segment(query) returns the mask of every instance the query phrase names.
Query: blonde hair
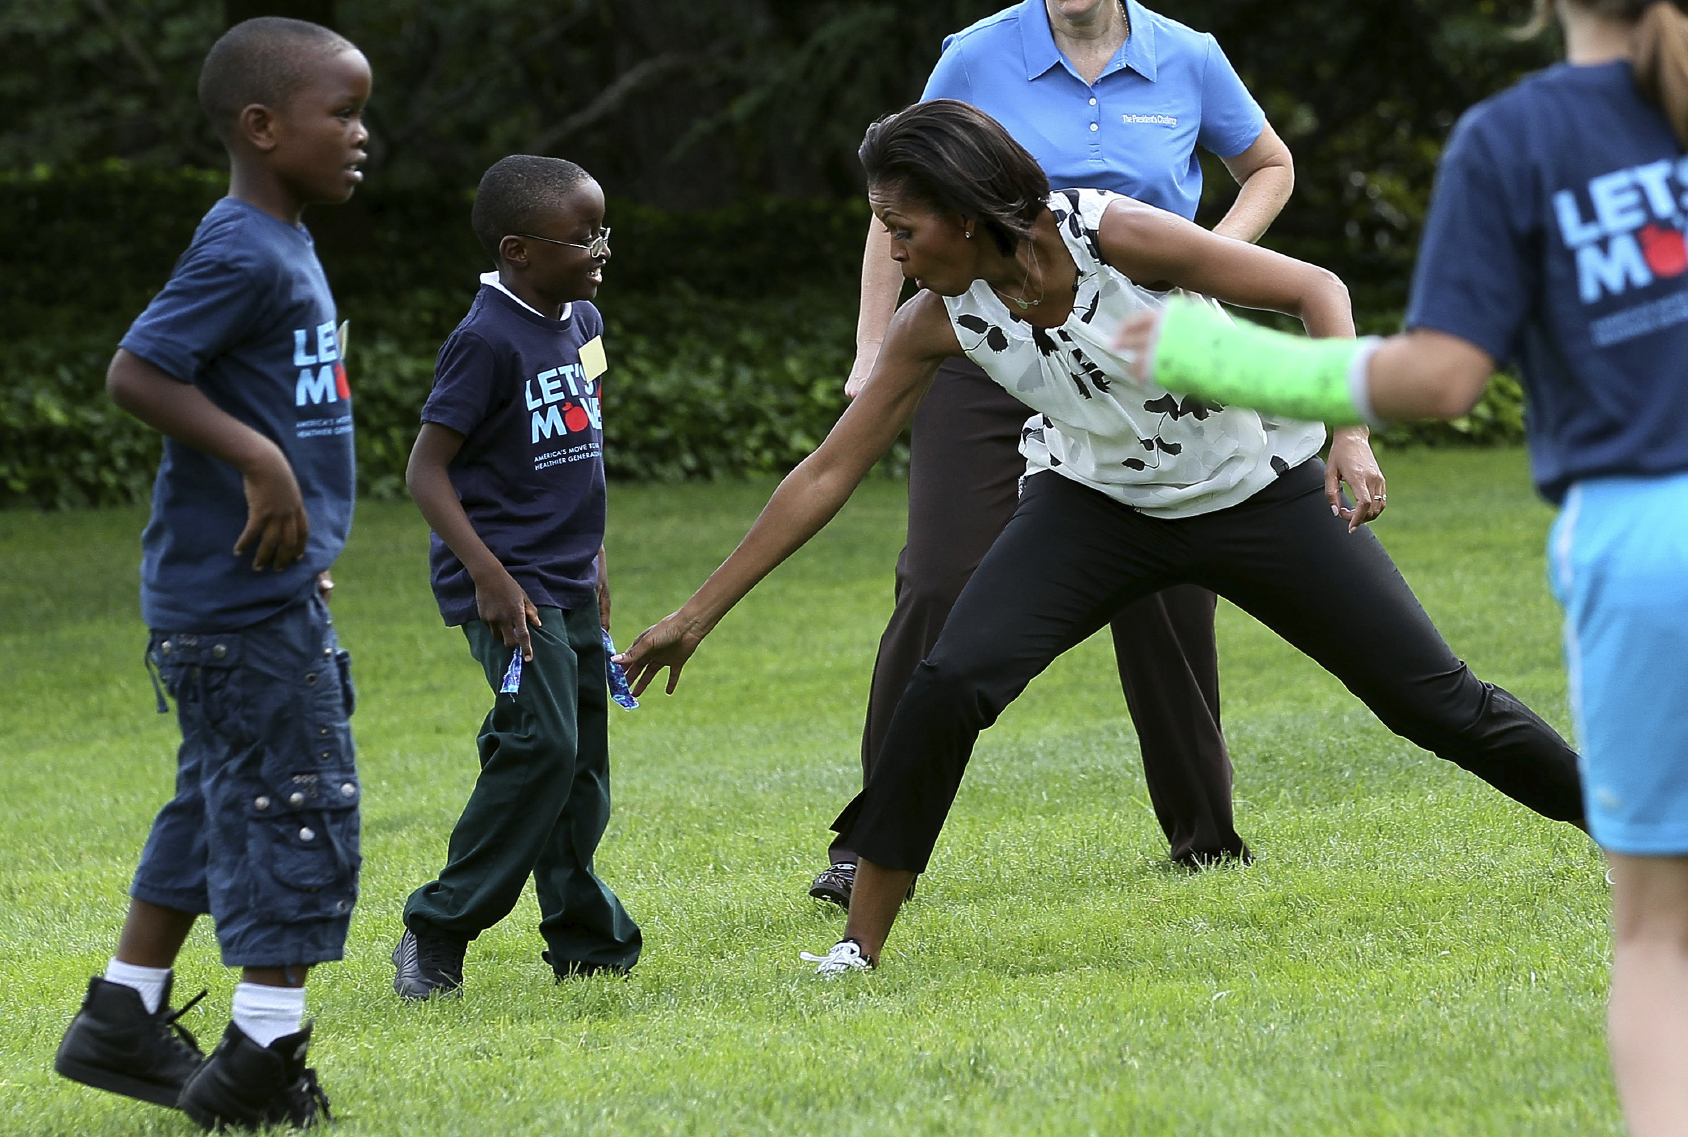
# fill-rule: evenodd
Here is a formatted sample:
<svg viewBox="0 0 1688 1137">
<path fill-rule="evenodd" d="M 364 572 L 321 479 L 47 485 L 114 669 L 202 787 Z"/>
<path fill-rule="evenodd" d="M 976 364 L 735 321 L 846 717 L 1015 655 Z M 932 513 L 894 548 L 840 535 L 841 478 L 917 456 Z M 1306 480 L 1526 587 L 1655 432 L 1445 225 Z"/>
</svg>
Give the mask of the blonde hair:
<svg viewBox="0 0 1688 1137">
<path fill-rule="evenodd" d="M 1682 149 L 1688 150 L 1688 15 L 1680 5 L 1684 0 L 1566 0 L 1577 7 L 1610 18 L 1634 22 L 1633 41 L 1635 79 L 1643 95 L 1662 108 Z M 1522 38 L 1538 34 L 1552 24 L 1554 0 L 1536 0 L 1532 20 L 1517 32 Z"/>
</svg>

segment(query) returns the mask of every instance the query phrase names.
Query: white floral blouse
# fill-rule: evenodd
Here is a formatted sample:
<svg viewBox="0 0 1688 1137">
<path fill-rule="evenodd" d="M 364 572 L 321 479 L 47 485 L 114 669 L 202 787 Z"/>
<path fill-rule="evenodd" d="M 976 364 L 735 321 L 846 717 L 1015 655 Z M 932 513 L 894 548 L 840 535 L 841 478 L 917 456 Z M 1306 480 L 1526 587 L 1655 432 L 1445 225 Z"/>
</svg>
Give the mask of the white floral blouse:
<svg viewBox="0 0 1688 1137">
<path fill-rule="evenodd" d="M 1030 474 L 1047 468 L 1152 516 L 1171 519 L 1200 515 L 1240 504 L 1285 471 L 1317 454 L 1325 439 L 1321 424 L 1265 418 L 1251 410 L 1208 403 L 1137 384 L 1111 346 L 1117 326 L 1128 316 L 1163 305 L 1165 295 L 1141 288 L 1102 259 L 1098 230 L 1104 210 L 1118 195 L 1103 191 L 1071 188 L 1054 194 L 1047 200 L 1065 244 L 1078 266 L 1073 314 L 1059 328 L 1039 329 L 1013 314 L 985 281 L 977 280 L 965 295 L 943 298 L 963 351 L 999 385 L 1036 412 L 1022 430 L 1021 447 Z"/>
</svg>

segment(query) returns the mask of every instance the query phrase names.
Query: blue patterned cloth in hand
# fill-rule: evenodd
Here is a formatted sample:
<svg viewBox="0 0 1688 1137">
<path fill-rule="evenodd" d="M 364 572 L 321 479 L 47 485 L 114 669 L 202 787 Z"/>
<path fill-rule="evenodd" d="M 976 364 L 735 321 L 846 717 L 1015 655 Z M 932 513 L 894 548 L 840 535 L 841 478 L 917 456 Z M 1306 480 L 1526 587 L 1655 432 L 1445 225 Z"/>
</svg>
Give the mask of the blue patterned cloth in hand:
<svg viewBox="0 0 1688 1137">
<path fill-rule="evenodd" d="M 613 660 L 617 653 L 609 631 L 605 628 L 602 633 L 603 643 L 606 654 L 606 667 L 609 690 L 614 701 L 627 710 L 637 709 L 639 705 L 631 690 L 623 668 Z"/>
<path fill-rule="evenodd" d="M 523 657 L 519 647 L 514 652 L 499 689 L 499 694 L 515 694 L 519 692 L 523 669 Z"/>
</svg>

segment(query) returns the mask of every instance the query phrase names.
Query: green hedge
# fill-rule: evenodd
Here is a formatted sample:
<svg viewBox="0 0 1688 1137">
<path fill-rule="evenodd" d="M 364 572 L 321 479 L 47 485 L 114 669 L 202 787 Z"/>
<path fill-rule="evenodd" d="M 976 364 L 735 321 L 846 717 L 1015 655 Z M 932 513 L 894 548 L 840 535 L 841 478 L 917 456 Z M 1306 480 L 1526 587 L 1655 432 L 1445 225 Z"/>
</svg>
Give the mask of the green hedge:
<svg viewBox="0 0 1688 1137">
<path fill-rule="evenodd" d="M 820 441 L 845 406 L 841 382 L 850 364 L 853 312 L 829 293 L 755 301 L 714 300 L 673 292 L 606 305 L 606 335 L 612 366 L 604 385 L 607 469 L 612 477 L 639 480 L 679 480 L 781 472 L 796 464 Z M 0 361 L 0 505 L 57 509 L 145 500 L 159 454 L 158 436 L 112 406 L 103 393 L 103 374 L 120 328 L 17 341 Z M 417 413 L 432 381 L 433 358 L 389 331 L 354 337 L 348 362 L 353 388 L 361 489 L 374 497 L 401 494 L 403 468 L 417 429 Z M 1396 427 L 1378 435 L 1379 446 L 1509 444 L 1522 438 L 1522 394 L 1515 379 L 1502 375 L 1471 414 L 1453 423 Z M 907 447 L 900 444 L 885 466 L 893 474 L 906 468 Z"/>
<path fill-rule="evenodd" d="M 836 308 L 816 315 L 814 298 L 726 302 L 672 295 L 626 303 L 605 313 L 612 368 L 605 381 L 606 464 L 611 477 L 644 480 L 677 480 L 784 471 L 799 462 L 824 436 L 845 405 L 841 384 L 850 364 L 852 321 Z M 55 509 L 145 500 L 159 455 L 158 436 L 117 409 L 104 395 L 102 379 L 120 328 L 15 343 L 0 366 L 0 504 Z M 431 385 L 434 357 L 386 331 L 354 335 L 348 359 L 358 440 L 360 488 L 372 496 L 400 494 L 404 465 L 418 427 L 417 413 Z M 906 463 L 906 449 L 899 448 L 889 463 L 893 472 Z"/>
<path fill-rule="evenodd" d="M 673 214 L 619 202 L 610 207 L 616 250 L 601 297 L 612 370 L 605 383 L 606 463 L 612 477 L 645 480 L 713 478 L 788 470 L 818 443 L 846 404 L 841 391 L 852 353 L 855 280 L 867 215 L 859 203 L 764 201 L 719 211 Z M 165 279 L 203 211 L 224 190 L 222 176 L 202 171 L 164 171 L 111 164 L 93 169 L 0 176 L 0 245 L 9 251 L 0 297 L 0 505 L 56 509 L 145 500 L 160 451 L 158 438 L 112 406 L 103 395 L 104 368 L 123 329 Z M 354 326 L 350 357 L 362 491 L 382 497 L 401 492 L 403 468 L 431 379 L 434 352 L 470 302 L 482 264 L 467 225 L 468 194 L 383 194 L 378 188 L 357 198 L 359 213 L 333 214 L 318 234 L 343 314 Z M 1522 401 L 1516 382 L 1502 376 L 1473 413 L 1456 423 L 1395 428 L 1379 436 L 1384 445 L 1508 444 L 1522 437 Z M 1396 317 L 1381 311 L 1361 319 L 1366 330 L 1387 330 Z M 901 446 L 886 465 L 894 473 L 907 462 Z"/>
<path fill-rule="evenodd" d="M 766 200 L 716 212 L 668 213 L 623 202 L 611 203 L 616 248 L 599 306 L 604 309 L 613 370 L 606 384 L 607 463 L 611 476 L 641 480 L 707 478 L 787 470 L 812 449 L 842 410 L 853 332 L 850 295 L 868 215 L 859 205 Z M 156 436 L 112 407 L 103 394 L 104 369 L 124 328 L 166 278 L 203 212 L 224 190 L 225 178 L 212 172 L 159 170 L 114 163 L 90 169 L 0 175 L 0 246 L 8 249 L 8 271 L 0 276 L 0 334 L 8 344 L 0 365 L 0 505 L 58 508 L 136 501 L 147 496 L 160 447 Z M 465 312 L 484 266 L 468 225 L 469 194 L 384 193 L 378 188 L 355 199 L 357 212 L 325 210 L 311 214 L 342 311 L 354 328 L 350 360 L 363 492 L 396 495 L 439 343 Z"/>
<path fill-rule="evenodd" d="M 112 404 L 103 393 L 103 376 L 114 342 L 104 333 L 11 342 L 0 361 L 0 505 L 58 509 L 138 501 L 147 498 L 161 448 L 158 436 Z"/>
</svg>

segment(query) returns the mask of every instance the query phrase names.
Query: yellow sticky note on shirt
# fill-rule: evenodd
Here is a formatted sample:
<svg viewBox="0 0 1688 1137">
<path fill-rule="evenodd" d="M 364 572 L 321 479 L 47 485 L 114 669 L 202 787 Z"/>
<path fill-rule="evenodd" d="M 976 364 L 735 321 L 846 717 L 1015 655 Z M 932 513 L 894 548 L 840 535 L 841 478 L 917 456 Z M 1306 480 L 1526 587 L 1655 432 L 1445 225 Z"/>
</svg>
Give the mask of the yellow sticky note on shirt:
<svg viewBox="0 0 1688 1137">
<path fill-rule="evenodd" d="M 607 371 L 607 362 L 601 336 L 597 336 L 581 346 L 578 353 L 579 360 L 587 380 L 594 380 Z"/>
</svg>

